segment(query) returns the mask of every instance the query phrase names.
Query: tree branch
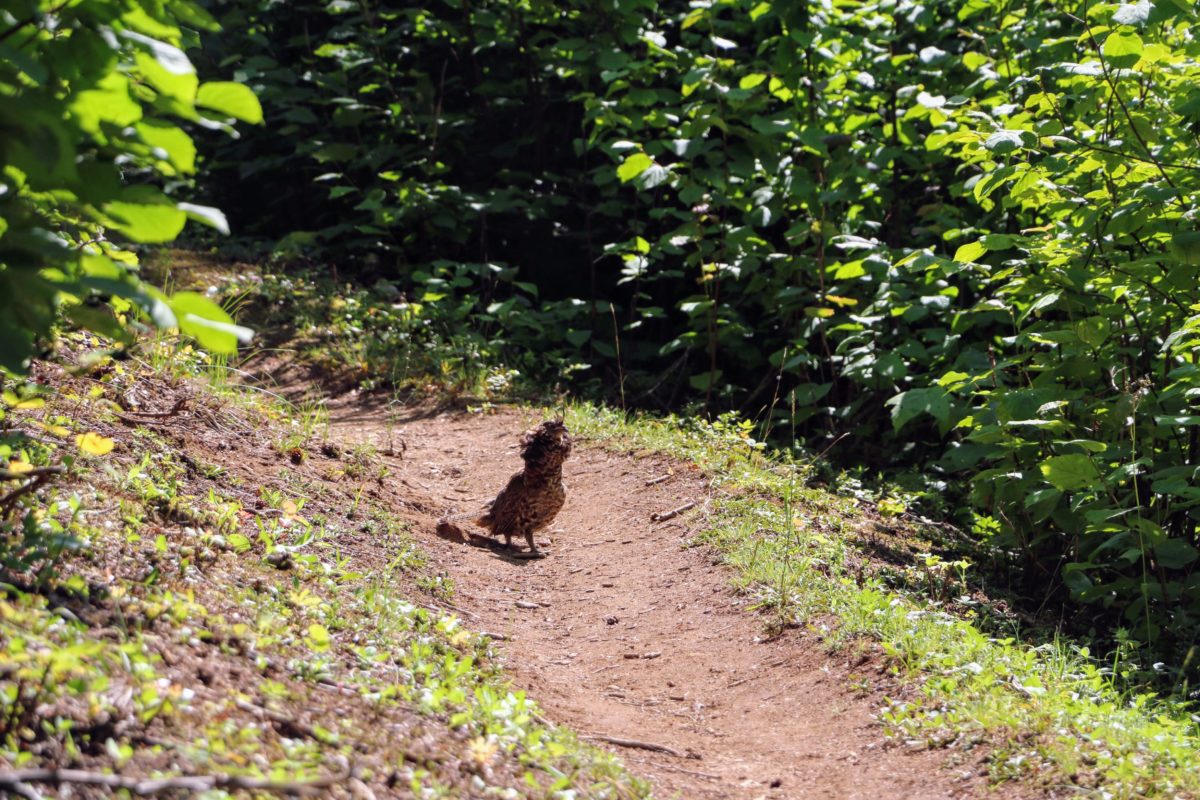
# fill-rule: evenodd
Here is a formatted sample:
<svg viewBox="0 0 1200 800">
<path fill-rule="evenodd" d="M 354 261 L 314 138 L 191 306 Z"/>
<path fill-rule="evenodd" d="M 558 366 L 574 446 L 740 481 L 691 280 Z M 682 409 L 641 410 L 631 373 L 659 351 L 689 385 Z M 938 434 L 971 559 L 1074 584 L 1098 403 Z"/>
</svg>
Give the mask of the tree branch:
<svg viewBox="0 0 1200 800">
<path fill-rule="evenodd" d="M 140 779 L 126 776 L 73 769 L 52 769 L 37 768 L 0 772 L 0 790 L 6 790 L 25 797 L 38 796 L 27 784 L 43 783 L 59 786 L 65 784 L 97 786 L 113 789 L 123 789 L 137 796 L 147 796 L 172 791 L 206 792 L 216 789 L 237 789 L 292 794 L 315 794 L 320 790 L 342 783 L 351 775 L 350 771 L 307 781 L 281 781 L 220 773 L 205 775 L 187 775 L 165 778 Z"/>
</svg>

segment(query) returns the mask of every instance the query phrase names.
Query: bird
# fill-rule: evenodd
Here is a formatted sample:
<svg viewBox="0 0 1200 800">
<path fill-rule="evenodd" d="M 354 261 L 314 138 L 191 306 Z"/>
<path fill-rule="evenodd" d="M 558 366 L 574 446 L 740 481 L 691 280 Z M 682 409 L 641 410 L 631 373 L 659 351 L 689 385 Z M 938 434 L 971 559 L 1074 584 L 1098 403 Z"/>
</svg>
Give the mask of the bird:
<svg viewBox="0 0 1200 800">
<path fill-rule="evenodd" d="M 504 536 L 506 549 L 512 549 L 512 537 L 523 535 L 527 540 L 530 556 L 538 553 L 533 534 L 551 523 L 565 504 L 566 491 L 562 481 L 562 465 L 572 451 L 572 441 L 563 419 L 547 420 L 525 432 L 520 440 L 521 456 L 525 463 L 522 469 L 510 477 L 506 485 L 478 515 L 464 515 L 438 520 L 439 534 L 456 519 L 470 519 L 493 536 Z"/>
</svg>

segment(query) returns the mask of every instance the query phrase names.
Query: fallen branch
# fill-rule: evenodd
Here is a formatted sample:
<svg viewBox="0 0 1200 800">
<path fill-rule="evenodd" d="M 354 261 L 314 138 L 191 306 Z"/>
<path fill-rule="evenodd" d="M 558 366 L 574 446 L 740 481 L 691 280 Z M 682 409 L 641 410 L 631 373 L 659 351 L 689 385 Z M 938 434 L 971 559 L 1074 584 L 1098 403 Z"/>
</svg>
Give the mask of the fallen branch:
<svg viewBox="0 0 1200 800">
<path fill-rule="evenodd" d="M 668 473 L 655 478 L 649 479 L 644 482 L 644 485 L 648 487 L 661 483 L 669 479 L 673 475 L 670 473 Z"/>
<path fill-rule="evenodd" d="M 721 780 L 720 776 L 704 772 L 685 769 L 652 761 L 647 761 L 642 763 L 647 763 L 656 768 L 689 775 L 711 780 Z"/>
<path fill-rule="evenodd" d="M 61 465 L 53 465 L 55 466 L 35 467 L 21 471 L 15 471 L 4 468 L 0 468 L 0 480 L 14 480 L 26 478 L 32 478 L 54 474 L 63 474 L 66 468 Z"/>
<path fill-rule="evenodd" d="M 69 785 L 99 786 L 111 789 L 122 789 L 138 796 L 147 796 L 172 791 L 204 792 L 221 789 L 265 791 L 286 794 L 315 794 L 320 790 L 344 783 L 350 776 L 350 771 L 307 781 L 281 781 L 228 774 L 188 775 L 165 778 L 144 779 L 75 769 L 24 769 L 0 772 L 0 790 L 7 790 L 27 798 L 40 796 L 27 785 L 33 783 L 46 783 L 54 786 Z"/>
<path fill-rule="evenodd" d="M 0 499 L 0 517 L 7 516 L 19 498 L 43 485 L 51 475 L 65 474 L 65 468 L 60 465 L 45 467 L 39 467 L 23 472 L 14 472 L 10 470 L 0 470 L 0 479 L 10 480 L 32 476 L 33 479 L 15 489 Z"/>
<path fill-rule="evenodd" d="M 592 739 L 623 747 L 664 753 L 677 758 L 700 759 L 699 755 L 690 751 L 685 753 L 665 745 L 637 740 L 620 738 L 599 734 L 586 734 L 583 738 Z"/>
<path fill-rule="evenodd" d="M 683 505 L 670 511 L 662 513 L 652 513 L 651 520 L 655 522 L 661 522 L 669 520 L 693 508 L 698 504 L 694 501 L 689 501 Z"/>
<path fill-rule="evenodd" d="M 312 727 L 288 715 L 242 700 L 236 700 L 236 706 L 240 709 L 256 715 L 263 719 L 271 721 L 284 736 L 295 738 L 302 736 L 319 742 L 323 740 Z"/>
<path fill-rule="evenodd" d="M 44 800 L 44 797 L 32 787 L 27 784 L 20 782 L 16 782 L 9 788 L 17 795 L 28 800 Z"/>
<path fill-rule="evenodd" d="M 127 419 L 126 415 L 148 418 L 167 418 L 177 416 L 187 408 L 187 398 L 181 398 L 174 404 L 170 410 L 163 412 L 157 412 L 139 411 L 135 409 L 127 409 L 125 415 L 119 414 L 117 416 L 127 421 L 136 422 L 139 420 Z"/>
</svg>

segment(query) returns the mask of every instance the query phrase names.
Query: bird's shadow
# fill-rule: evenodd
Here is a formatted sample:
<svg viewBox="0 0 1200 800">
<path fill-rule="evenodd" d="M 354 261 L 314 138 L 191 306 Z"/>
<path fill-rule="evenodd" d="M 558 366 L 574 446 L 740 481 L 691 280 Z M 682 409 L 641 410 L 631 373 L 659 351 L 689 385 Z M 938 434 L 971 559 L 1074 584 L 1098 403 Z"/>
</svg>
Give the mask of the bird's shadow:
<svg viewBox="0 0 1200 800">
<path fill-rule="evenodd" d="M 545 551 L 539 551 L 532 553 L 527 550 L 508 549 L 502 541 L 457 528 L 446 530 L 440 527 L 434 532 L 440 537 L 447 540 L 473 547 L 487 550 L 498 559 L 514 565 L 525 566 L 530 562 L 542 559 L 547 555 Z"/>
</svg>

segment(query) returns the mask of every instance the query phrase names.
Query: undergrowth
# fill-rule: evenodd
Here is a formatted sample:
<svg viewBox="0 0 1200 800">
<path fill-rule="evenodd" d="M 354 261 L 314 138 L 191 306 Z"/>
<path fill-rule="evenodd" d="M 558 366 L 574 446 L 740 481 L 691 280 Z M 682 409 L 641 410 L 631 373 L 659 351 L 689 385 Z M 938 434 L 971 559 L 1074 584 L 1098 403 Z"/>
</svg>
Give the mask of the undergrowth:
<svg viewBox="0 0 1200 800">
<path fill-rule="evenodd" d="M 1027 630 L 1020 615 L 984 592 L 960 545 L 934 526 L 907 524 L 903 496 L 869 492 L 843 479 L 835 493 L 820 486 L 811 459 L 775 452 L 753 437 L 757 426 L 730 413 L 710 423 L 691 417 L 630 416 L 607 407 L 578 403 L 567 406 L 568 426 L 578 435 L 610 446 L 664 452 L 694 464 L 713 477 L 717 490 L 707 530 L 698 540 L 716 547 L 733 570 L 733 579 L 773 628 L 807 627 L 834 648 L 852 648 L 864 641 L 876 642 L 901 690 L 882 715 L 892 733 L 913 744 L 970 748 L 985 742 L 994 780 L 1024 776 L 1104 797 L 1187 796 L 1200 792 L 1195 763 L 1200 741 L 1200 722 L 1182 685 L 1170 700 L 1147 691 L 1146 675 L 1155 671 L 1136 640 L 1126 635 L 1112 655 L 1101 655 L 1069 638 Z M 412 359 L 399 342 L 382 362 L 366 349 L 375 331 L 396 323 L 368 293 L 357 304 L 304 301 L 291 340 L 310 343 L 307 358 L 347 364 L 364 357 L 365 384 L 401 391 L 385 374 L 400 359 Z M 442 394 L 477 395 L 482 406 L 529 392 L 525 378 L 495 364 L 464 371 L 454 344 L 430 329 L 431 340 L 407 386 Z"/>
<path fill-rule="evenodd" d="M 970 591 L 966 561 L 947 561 L 932 553 L 920 554 L 912 568 L 920 576 L 907 591 L 898 590 L 889 570 L 869 562 L 854 542 L 877 534 L 867 506 L 807 485 L 807 466 L 768 455 L 764 446 L 750 437 L 750 428 L 727 419 L 711 425 L 691 418 L 634 416 L 587 403 L 568 407 L 568 427 L 578 435 L 610 447 L 664 452 L 699 466 L 713 478 L 716 493 L 701 540 L 714 546 L 733 569 L 735 582 L 777 626 L 804 627 L 836 649 L 864 640 L 877 642 L 900 686 L 916 686 L 915 696 L 890 701 L 883 717 L 891 733 L 917 745 L 972 747 L 984 741 L 990 748 L 989 769 L 994 781 L 1024 776 L 1104 797 L 1187 797 L 1200 795 L 1200 719 L 1189 702 L 1164 700 L 1129 679 L 1143 669 L 1132 644 L 1102 661 L 1084 645 L 1059 637 L 1034 645 L 1023 638 L 1015 620 L 991 613 Z"/>
<path fill-rule="evenodd" d="M 362 796 L 364 790 L 421 797 L 639 797 L 649 788 L 626 773 L 615 758 L 542 721 L 532 700 L 510 686 L 486 637 L 470 631 L 444 607 L 454 588 L 430 568 L 400 519 L 375 498 L 387 469 L 371 450 L 344 454 L 321 446 L 322 410 L 290 406 L 265 393 L 194 380 L 194 376 L 221 374 L 204 353 L 161 340 L 149 340 L 127 360 L 114 361 L 91 336 L 68 335 L 59 351 L 68 368 L 39 362 L 34 381 L 6 391 L 0 426 L 0 718 L 0 788 L 29 796 L 30 788 L 2 770 L 65 766 L 134 780 L 187 776 L 226 781 L 205 796 L 222 798 L 249 786 L 284 793 L 318 789 L 334 796 Z M 295 460 L 280 441 L 304 453 Z"/>
</svg>

